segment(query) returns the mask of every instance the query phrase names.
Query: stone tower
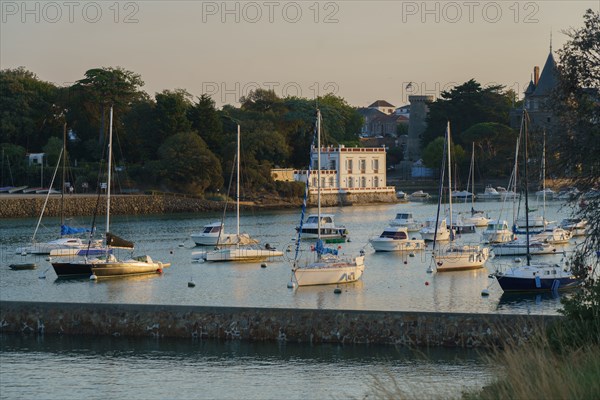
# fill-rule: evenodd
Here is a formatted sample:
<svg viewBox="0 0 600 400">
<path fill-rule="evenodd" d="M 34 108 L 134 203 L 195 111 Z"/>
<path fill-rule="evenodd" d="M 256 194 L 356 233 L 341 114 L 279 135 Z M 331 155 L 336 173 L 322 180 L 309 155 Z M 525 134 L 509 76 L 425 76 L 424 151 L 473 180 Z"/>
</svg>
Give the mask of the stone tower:
<svg viewBox="0 0 600 400">
<path fill-rule="evenodd" d="M 434 97 L 430 95 L 412 95 L 408 97 L 410 104 L 410 114 L 408 132 L 407 148 L 406 152 L 405 161 L 414 162 L 421 158 L 421 136 L 427 126 L 426 119 L 429 110 L 428 103 L 433 102 Z"/>
</svg>

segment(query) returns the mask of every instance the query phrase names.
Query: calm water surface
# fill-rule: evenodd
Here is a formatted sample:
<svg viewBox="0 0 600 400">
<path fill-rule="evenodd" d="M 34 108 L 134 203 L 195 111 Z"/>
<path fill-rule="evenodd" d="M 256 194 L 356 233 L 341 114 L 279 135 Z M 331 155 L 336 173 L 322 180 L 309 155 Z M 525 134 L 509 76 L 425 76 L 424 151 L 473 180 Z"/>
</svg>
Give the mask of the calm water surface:
<svg viewBox="0 0 600 400">
<path fill-rule="evenodd" d="M 101 280 L 59 280 L 44 257 L 17 256 L 14 249 L 29 242 L 37 219 L 0 219 L 0 299 L 57 302 L 131 303 L 344 309 L 556 314 L 561 299 L 550 295 L 506 296 L 488 275 L 499 263 L 510 264 L 513 258 L 491 259 L 482 270 L 434 274 L 425 273 L 432 257 L 428 251 L 412 257 L 389 253 L 375 253 L 368 244 L 369 237 L 380 234 L 398 210 L 412 211 L 419 220 L 436 215 L 433 203 L 332 208 L 324 211 L 335 213 L 338 223 L 348 226 L 352 241 L 342 245 L 342 251 L 348 253 L 366 252 L 366 269 L 362 281 L 344 286 L 342 295 L 335 295 L 331 286 L 289 289 L 291 252 L 286 251 L 283 259 L 269 261 L 266 269 L 258 263 L 192 263 L 191 253 L 198 250 L 188 236 L 205 224 L 219 219 L 219 214 L 172 215 L 141 217 L 115 217 L 111 223 L 113 233 L 136 242 L 136 254 L 150 254 L 154 259 L 173 263 L 162 275 Z M 310 346 L 225 342 L 202 342 L 114 338 L 20 337 L 0 334 L 0 393 L 2 398 L 60 399 L 71 398 L 102 399 L 109 398 L 148 399 L 178 398 L 237 399 L 336 399 L 372 397 L 374 375 L 391 385 L 393 381 L 416 398 L 457 398 L 462 390 L 481 387 L 497 373 L 472 352 L 437 350 L 422 354 L 392 347 L 362 346 Z M 284 251 L 292 248 L 299 213 L 294 211 L 244 213 L 241 230 Z M 38 242 L 54 239 L 58 230 L 58 219 L 45 219 L 38 235 Z M 11 263 L 37 261 L 38 270 L 12 271 L 8 267 Z M 562 219 L 569 211 L 551 203 L 547 213 L 550 219 Z M 493 219 L 498 217 L 501 203 L 480 203 L 477 208 L 488 211 Z M 479 234 L 462 236 L 462 242 L 479 242 Z M 232 231 L 236 221 L 230 217 L 226 222 L 227 231 Z M 86 226 L 87 219 L 79 218 L 69 224 Z M 490 297 L 481 297 L 481 290 L 490 286 Z M 559 260 L 561 256 L 546 256 L 546 260 Z M 186 287 L 191 278 L 196 284 L 195 288 Z"/>
<path fill-rule="evenodd" d="M 474 351 L 427 350 L 419 353 L 392 347 L 276 344 L 179 340 L 162 340 L 114 338 L 87 338 L 48 336 L 41 338 L 0 335 L 0 390 L 2 399 L 173 399 L 340 399 L 373 397 L 374 392 L 371 388 L 376 377 L 384 382 L 384 387 L 392 388 L 395 381 L 404 392 L 417 398 L 458 398 L 463 390 L 477 389 L 489 382 L 495 373 Z"/>
<path fill-rule="evenodd" d="M 117 303 L 136 303 L 340 309 L 401 310 L 463 312 L 555 314 L 560 305 L 560 299 L 552 296 L 505 296 L 495 281 L 487 276 L 500 264 L 512 264 L 513 257 L 502 257 L 491 260 L 480 270 L 428 274 L 426 270 L 431 261 L 431 252 L 417 253 L 415 257 L 391 253 L 375 253 L 368 243 L 369 237 L 380 234 L 398 210 L 411 210 L 420 221 L 435 214 L 436 205 L 411 203 L 404 205 L 359 206 L 325 209 L 336 214 L 337 222 L 346 225 L 350 232 L 351 242 L 342 245 L 342 252 L 355 254 L 362 250 L 366 252 L 366 268 L 362 281 L 344 286 L 342 295 L 335 295 L 331 286 L 298 288 L 293 291 L 285 287 L 291 276 L 289 259 L 293 256 L 293 251 L 287 252 L 281 260 L 269 260 L 267 268 L 261 268 L 259 263 L 193 263 L 190 255 L 201 248 L 195 246 L 188 236 L 205 224 L 219 219 L 219 214 L 204 214 L 139 217 L 115 217 L 110 225 L 113 232 L 136 243 L 136 254 L 150 254 L 154 259 L 173 263 L 161 277 L 157 275 L 103 280 L 98 281 L 57 279 L 49 263 L 42 257 L 15 255 L 15 248 L 27 244 L 35 227 L 36 219 L 0 219 L 0 241 L 2 265 L 0 269 L 0 299 L 15 300 Z M 292 249 L 299 213 L 295 211 L 274 211 L 257 213 L 244 213 L 241 229 L 262 241 L 283 250 Z M 58 219 L 45 219 L 38 235 L 38 241 L 52 240 L 58 230 Z M 547 209 L 547 218 L 561 220 L 570 211 L 553 202 Z M 38 270 L 16 271 L 8 270 L 8 264 L 33 260 L 38 263 Z M 481 203 L 476 206 L 497 218 L 502 203 Z M 462 242 L 478 242 L 481 235 L 477 234 L 463 235 Z M 230 218 L 226 220 L 226 231 L 235 230 L 235 220 Z M 561 254 L 542 257 L 549 261 L 560 261 Z M 481 290 L 489 286 L 490 297 L 481 297 Z M 196 284 L 196 288 L 188 288 L 187 283 L 191 278 Z M 86 224 L 86 218 L 79 218 L 79 223 Z M 560 250 L 572 250 L 573 244 Z"/>
</svg>

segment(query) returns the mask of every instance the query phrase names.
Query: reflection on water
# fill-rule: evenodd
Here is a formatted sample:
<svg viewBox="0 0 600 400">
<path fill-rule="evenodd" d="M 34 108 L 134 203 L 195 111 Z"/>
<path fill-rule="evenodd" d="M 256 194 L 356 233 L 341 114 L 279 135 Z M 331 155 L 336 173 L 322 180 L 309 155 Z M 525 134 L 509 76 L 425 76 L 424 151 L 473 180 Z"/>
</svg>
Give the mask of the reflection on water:
<svg viewBox="0 0 600 400">
<path fill-rule="evenodd" d="M 94 338 L 48 336 L 44 337 L 0 335 L 0 390 L 3 398 L 61 399 L 70 398 L 103 399 L 110 398 L 144 399 L 165 398 L 261 399 L 364 398 L 374 374 L 388 381 L 388 375 L 409 393 L 418 394 L 417 397 L 459 397 L 462 390 L 480 387 L 492 378 L 494 371 L 481 360 L 475 351 L 436 349 L 416 351 L 388 346 L 370 346 L 310 345 L 182 340 L 131 339 L 106 337 Z"/>
</svg>

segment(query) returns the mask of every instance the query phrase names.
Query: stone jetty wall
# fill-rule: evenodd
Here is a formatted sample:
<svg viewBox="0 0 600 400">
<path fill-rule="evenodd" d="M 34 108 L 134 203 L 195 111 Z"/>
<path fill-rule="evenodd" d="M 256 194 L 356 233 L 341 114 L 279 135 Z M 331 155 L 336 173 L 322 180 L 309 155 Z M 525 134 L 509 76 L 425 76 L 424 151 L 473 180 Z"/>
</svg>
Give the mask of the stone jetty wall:
<svg viewBox="0 0 600 400">
<path fill-rule="evenodd" d="M 104 335 L 142 337 L 166 337 L 256 341 L 273 341 L 303 343 L 382 344 L 409 346 L 486 347 L 502 345 L 508 341 L 524 341 L 561 316 L 504 315 L 448 313 L 289 309 L 117 304 L 53 303 L 0 301 L 0 332 L 31 334 Z"/>
<path fill-rule="evenodd" d="M 111 215 L 139 215 L 181 213 L 193 213 L 209 211 L 223 211 L 224 202 L 207 200 L 189 196 L 164 194 L 134 194 L 132 195 L 117 195 L 111 196 Z M 46 199 L 46 195 L 0 195 L 0 218 L 34 218 L 39 216 Z M 98 195 L 88 195 L 77 194 L 64 196 L 64 215 L 71 216 L 92 215 L 98 206 L 98 215 L 105 215 L 106 203 L 104 196 L 98 200 Z M 329 206 L 380 203 L 393 203 L 397 201 L 394 193 L 362 193 L 363 194 L 329 195 L 323 196 L 322 205 Z M 253 201 L 246 201 L 241 203 L 242 209 L 270 209 L 299 208 L 301 204 L 301 199 L 284 199 L 276 197 L 260 198 Z M 48 199 L 44 215 L 50 217 L 60 216 L 61 210 L 61 195 L 50 195 Z M 233 211 L 235 202 L 229 201 L 228 205 Z M 314 200 L 312 205 L 316 205 L 316 196 Z"/>
<path fill-rule="evenodd" d="M 398 201 L 395 192 L 375 192 L 371 193 L 342 193 L 344 194 L 333 193 L 321 194 L 321 202 L 323 206 L 343 206 L 367 204 L 390 203 L 397 203 Z M 309 201 L 311 205 L 317 205 L 317 198 L 316 194 L 311 194 Z"/>
</svg>

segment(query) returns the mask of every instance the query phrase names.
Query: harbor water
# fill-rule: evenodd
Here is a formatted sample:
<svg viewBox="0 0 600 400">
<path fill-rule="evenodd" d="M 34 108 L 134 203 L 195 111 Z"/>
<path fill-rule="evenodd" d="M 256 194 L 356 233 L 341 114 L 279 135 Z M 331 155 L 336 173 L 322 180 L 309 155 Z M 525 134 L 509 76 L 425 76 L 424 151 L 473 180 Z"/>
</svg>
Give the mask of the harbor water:
<svg viewBox="0 0 600 400">
<path fill-rule="evenodd" d="M 295 227 L 299 224 L 299 212 L 293 211 L 243 212 L 240 230 L 284 252 L 284 258 L 260 263 L 198 263 L 192 261 L 192 252 L 202 250 L 190 241 L 190 233 L 199 231 L 205 224 L 219 220 L 219 213 L 112 218 L 110 231 L 136 243 L 136 254 L 149 254 L 153 259 L 172 263 L 163 274 L 92 281 L 88 279 L 58 279 L 45 257 L 15 254 L 15 249 L 30 242 L 37 219 L 0 219 L 1 266 L 0 271 L 0 300 L 59 302 L 120 303 L 376 310 L 531 314 L 557 314 L 561 305 L 559 295 L 504 295 L 496 282 L 487 276 L 500 266 L 514 264 L 515 257 L 500 257 L 489 260 L 482 270 L 426 273 L 431 261 L 431 249 L 416 254 L 375 253 L 368 243 L 370 237 L 380 234 L 397 212 L 409 211 L 419 220 L 435 216 L 436 204 L 404 204 L 328 208 L 323 211 L 336 214 L 336 222 L 349 228 L 351 242 L 339 244 L 341 253 L 353 254 L 364 251 L 366 268 L 362 281 L 342 286 L 342 294 L 334 294 L 332 286 L 289 288 L 291 260 L 294 254 Z M 372 396 L 374 383 L 378 378 L 392 387 L 395 383 L 417 398 L 459 397 L 462 390 L 481 388 L 498 373 L 475 353 L 462 350 L 428 350 L 422 353 L 394 347 L 311 345 L 113 338 L 23 337 L 0 334 L 0 390 L 3 398 L 124 398 L 137 399 L 170 398 L 263 399 L 362 398 Z M 44 219 L 36 238 L 40 242 L 57 238 L 59 219 Z M 570 215 L 570 210 L 557 203 L 549 203 L 546 212 L 547 219 L 560 221 Z M 477 203 L 492 218 L 498 218 L 503 203 Z M 541 257 L 548 261 L 560 261 L 564 252 L 573 251 L 577 238 L 553 255 Z M 7 265 L 35 261 L 36 270 L 12 271 Z M 479 243 L 481 233 L 462 235 L 459 241 L 466 243 Z M 225 231 L 235 231 L 235 218 L 226 217 Z M 73 225 L 89 223 L 85 217 L 68 222 Z M 512 211 L 504 209 L 502 219 L 512 220 Z M 480 296 L 484 288 L 489 288 L 489 296 Z M 307 243 L 303 256 L 311 252 Z M 195 282 L 195 287 L 187 287 L 190 280 Z M 465 210 L 471 205 L 457 205 Z"/>
</svg>

